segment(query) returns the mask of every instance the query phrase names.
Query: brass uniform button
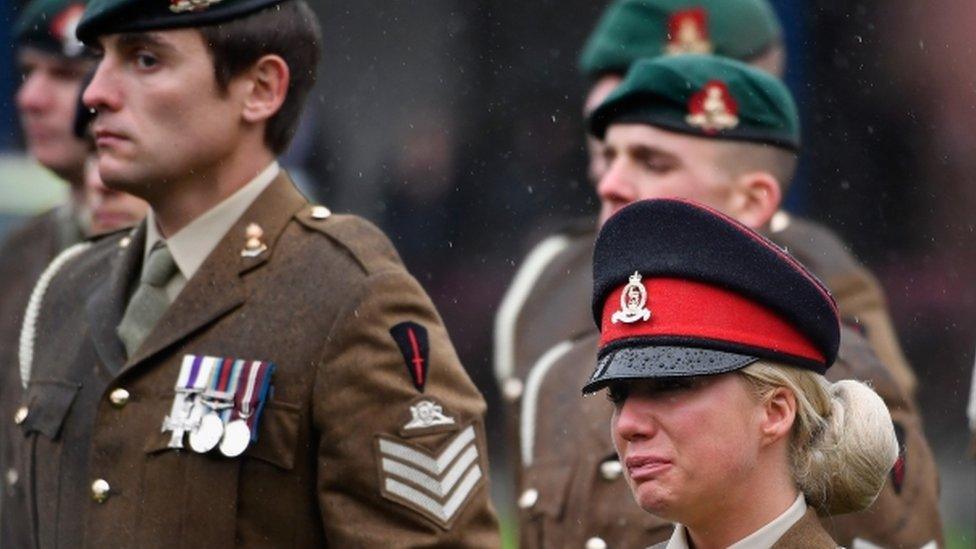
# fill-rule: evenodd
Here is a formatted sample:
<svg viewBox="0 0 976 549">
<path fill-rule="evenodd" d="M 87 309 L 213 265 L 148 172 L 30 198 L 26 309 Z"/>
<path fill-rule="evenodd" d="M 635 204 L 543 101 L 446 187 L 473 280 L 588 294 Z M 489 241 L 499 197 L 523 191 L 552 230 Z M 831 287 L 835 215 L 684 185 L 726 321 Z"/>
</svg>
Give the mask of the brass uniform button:
<svg viewBox="0 0 976 549">
<path fill-rule="evenodd" d="M 131 237 L 127 236 L 124 236 L 119 242 L 119 247 L 123 249 L 127 248 L 131 243 Z"/>
<path fill-rule="evenodd" d="M 621 478 L 623 471 L 623 467 L 619 460 L 615 459 L 611 459 L 600 463 L 600 471 L 601 477 L 606 481 L 611 482 Z"/>
<path fill-rule="evenodd" d="M 97 479 L 91 484 L 92 499 L 97 503 L 103 503 L 108 499 L 111 489 L 109 483 L 103 479 Z"/>
<path fill-rule="evenodd" d="M 109 399 L 113 406 L 117 408 L 123 408 L 128 402 L 130 397 L 130 393 L 126 389 L 122 388 L 117 388 L 111 392 L 109 396 Z"/>
<path fill-rule="evenodd" d="M 509 378 L 504 381 L 502 391 L 504 397 L 508 400 L 513 402 L 518 400 L 521 396 L 524 389 L 524 385 L 522 381 L 516 378 Z"/>
<path fill-rule="evenodd" d="M 29 410 L 26 406 L 22 406 L 15 412 L 14 420 L 15 424 L 20 425 L 25 421 L 29 414 Z"/>
<path fill-rule="evenodd" d="M 328 218 L 331 216 L 331 212 L 328 207 L 322 206 L 314 206 L 311 211 L 311 218 L 318 220 L 323 220 Z"/>
<path fill-rule="evenodd" d="M 519 498 L 517 503 L 519 508 L 526 510 L 532 508 L 538 500 L 539 494 L 538 490 L 531 488 L 524 491 Z"/>
<path fill-rule="evenodd" d="M 587 540 L 584 545 L 585 549 L 607 549 L 608 545 L 602 538 L 596 537 L 592 537 Z"/>
</svg>

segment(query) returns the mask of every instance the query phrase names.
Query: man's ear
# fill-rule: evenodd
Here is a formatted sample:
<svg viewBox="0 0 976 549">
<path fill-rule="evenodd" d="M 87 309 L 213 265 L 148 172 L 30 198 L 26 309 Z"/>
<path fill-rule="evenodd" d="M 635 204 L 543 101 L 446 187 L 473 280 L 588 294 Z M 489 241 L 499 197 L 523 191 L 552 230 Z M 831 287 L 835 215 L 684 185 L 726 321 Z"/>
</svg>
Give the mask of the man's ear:
<svg viewBox="0 0 976 549">
<path fill-rule="evenodd" d="M 782 199 L 782 193 L 780 184 L 774 176 L 767 172 L 759 172 L 744 173 L 735 180 L 731 215 L 750 228 L 756 230 L 764 228 L 779 209 Z"/>
<path fill-rule="evenodd" d="M 266 121 L 277 113 L 285 101 L 290 80 L 290 70 L 287 64 L 280 56 L 271 54 L 261 57 L 242 78 L 246 79 L 248 88 L 244 98 L 242 115 L 245 121 L 255 123 Z"/>
<path fill-rule="evenodd" d="M 790 435 L 794 423 L 796 419 L 797 409 L 796 397 L 792 391 L 784 387 L 777 387 L 771 392 L 763 403 L 763 413 L 760 427 L 763 444 L 772 444 Z"/>
</svg>

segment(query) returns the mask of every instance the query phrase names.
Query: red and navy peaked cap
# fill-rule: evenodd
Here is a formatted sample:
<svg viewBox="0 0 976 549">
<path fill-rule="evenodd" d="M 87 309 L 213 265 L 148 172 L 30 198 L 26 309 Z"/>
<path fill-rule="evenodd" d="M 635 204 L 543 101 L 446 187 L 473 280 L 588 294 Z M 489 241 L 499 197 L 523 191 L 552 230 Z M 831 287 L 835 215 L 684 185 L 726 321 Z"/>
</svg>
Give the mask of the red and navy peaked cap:
<svg viewBox="0 0 976 549">
<path fill-rule="evenodd" d="M 822 283 L 782 249 L 740 223 L 708 207 L 685 200 L 659 199 L 634 202 L 611 217 L 600 231 L 594 251 L 592 313 L 601 334 L 597 368 L 582 390 L 587 395 L 617 380 L 707 375 L 735 371 L 763 358 L 824 374 L 837 356 L 840 328 L 836 302 Z"/>
</svg>

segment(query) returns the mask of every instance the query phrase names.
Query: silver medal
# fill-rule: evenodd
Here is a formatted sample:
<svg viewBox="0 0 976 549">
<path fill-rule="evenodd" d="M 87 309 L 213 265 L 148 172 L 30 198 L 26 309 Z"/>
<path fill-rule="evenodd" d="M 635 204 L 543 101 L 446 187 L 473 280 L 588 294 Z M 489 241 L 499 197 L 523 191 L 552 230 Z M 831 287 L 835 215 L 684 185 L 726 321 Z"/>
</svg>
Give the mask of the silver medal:
<svg viewBox="0 0 976 549">
<path fill-rule="evenodd" d="M 245 420 L 241 419 L 237 419 L 229 423 L 224 430 L 223 438 L 219 447 L 222 454 L 227 457 L 236 457 L 242 454 L 247 448 L 250 442 L 251 436 L 250 430 Z"/>
<path fill-rule="evenodd" d="M 223 434 L 224 428 L 219 415 L 215 412 L 211 411 L 202 418 L 198 428 L 190 433 L 189 440 L 190 447 L 195 451 L 199 453 L 204 453 L 208 452 L 218 445 Z"/>
</svg>

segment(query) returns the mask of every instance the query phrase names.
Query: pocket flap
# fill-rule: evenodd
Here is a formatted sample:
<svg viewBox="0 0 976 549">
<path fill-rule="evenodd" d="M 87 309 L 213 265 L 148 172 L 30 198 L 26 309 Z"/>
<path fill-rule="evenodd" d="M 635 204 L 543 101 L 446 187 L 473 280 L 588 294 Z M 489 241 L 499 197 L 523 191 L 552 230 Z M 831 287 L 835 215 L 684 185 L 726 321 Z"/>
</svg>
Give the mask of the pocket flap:
<svg viewBox="0 0 976 549">
<path fill-rule="evenodd" d="M 523 479 L 524 491 L 535 490 L 537 495 L 534 504 L 527 510 L 530 515 L 545 515 L 555 519 L 559 518 L 564 514 L 566 497 L 569 491 L 572 468 L 564 463 L 538 461 L 525 470 Z"/>
<path fill-rule="evenodd" d="M 65 418 L 81 386 L 77 383 L 57 380 L 32 380 L 28 385 L 26 397 L 28 414 L 21 425 L 25 433 L 38 432 L 52 439 L 57 439 Z"/>
</svg>

